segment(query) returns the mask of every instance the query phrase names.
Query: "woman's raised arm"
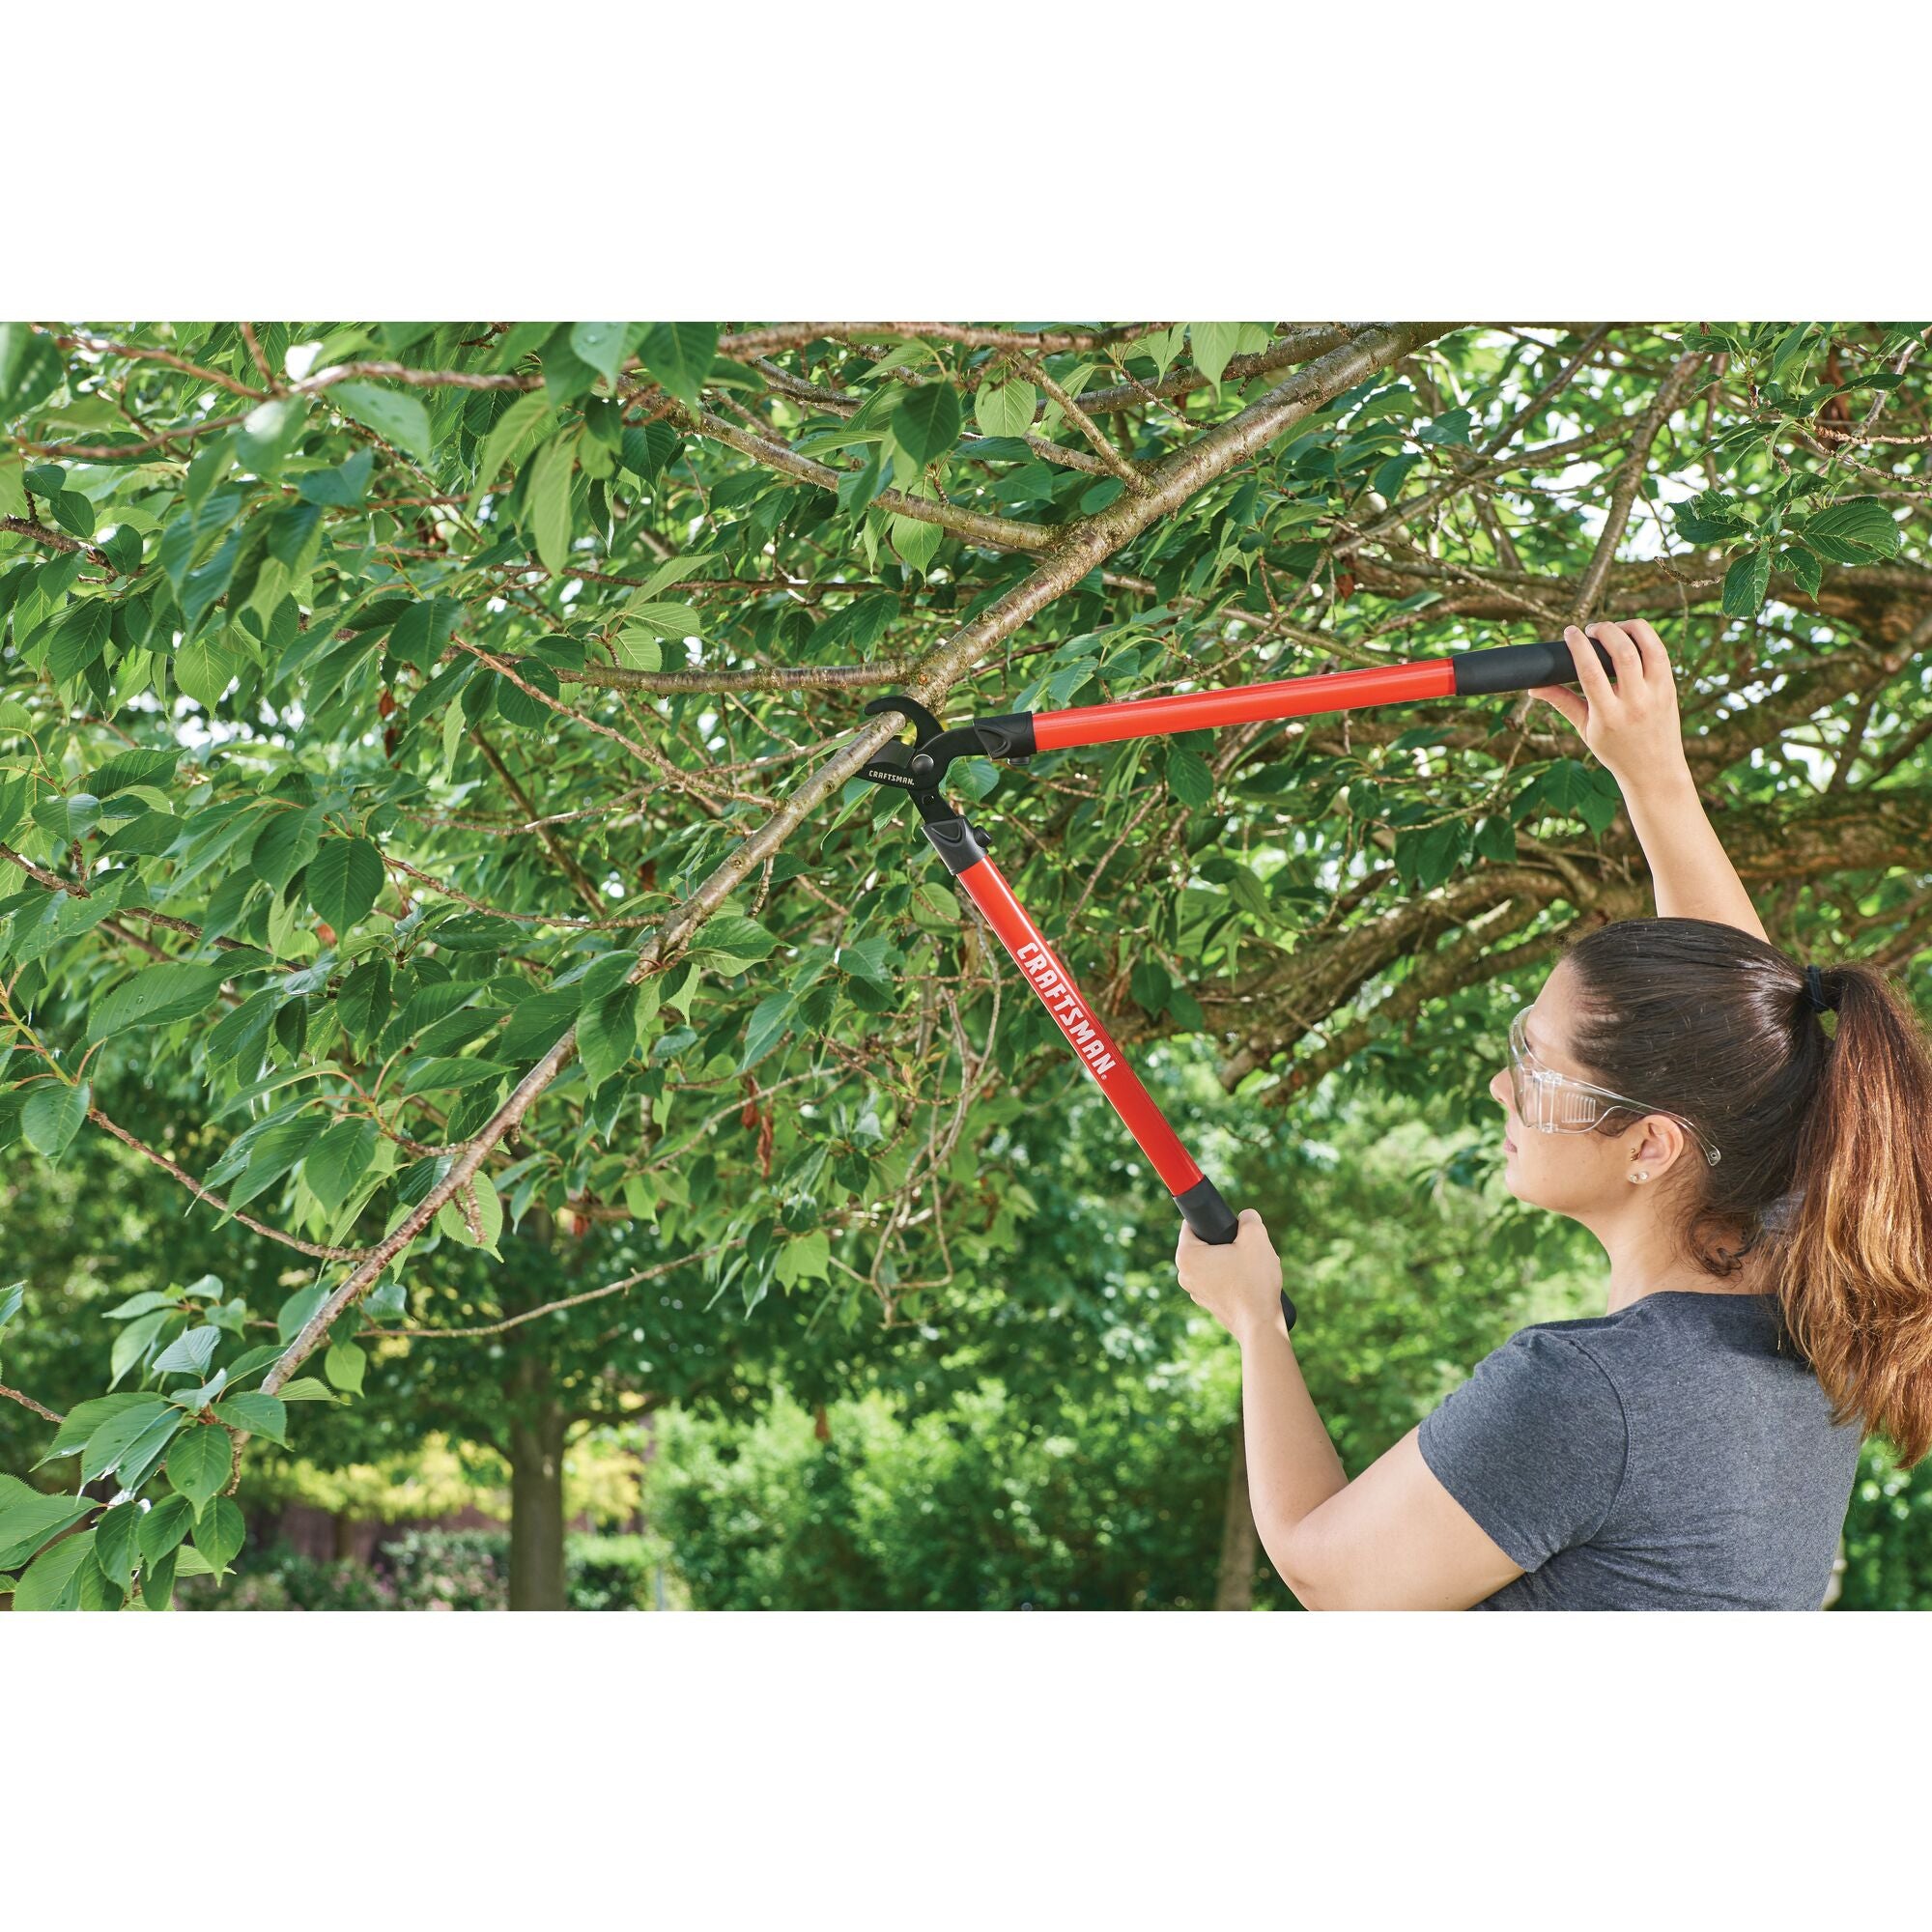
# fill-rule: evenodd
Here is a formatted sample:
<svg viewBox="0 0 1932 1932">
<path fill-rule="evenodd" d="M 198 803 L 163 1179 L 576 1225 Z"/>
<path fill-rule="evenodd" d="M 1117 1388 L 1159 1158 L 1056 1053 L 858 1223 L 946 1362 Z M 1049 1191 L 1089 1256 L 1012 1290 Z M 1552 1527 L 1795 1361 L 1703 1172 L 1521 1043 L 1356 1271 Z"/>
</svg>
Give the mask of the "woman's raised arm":
<svg viewBox="0 0 1932 1932">
<path fill-rule="evenodd" d="M 1537 686 L 1533 693 L 1564 715 L 1582 736 L 1589 749 L 1619 781 L 1633 826 L 1651 867 L 1658 916 L 1700 919 L 1730 924 L 1769 942 L 1762 922 L 1705 812 L 1684 753 L 1673 672 L 1662 643 L 1647 620 L 1594 623 L 1589 632 L 1609 652 L 1617 670 L 1613 686 L 1582 630 L 1573 625 L 1564 632 L 1577 669 L 1580 693 L 1566 686 Z"/>
</svg>

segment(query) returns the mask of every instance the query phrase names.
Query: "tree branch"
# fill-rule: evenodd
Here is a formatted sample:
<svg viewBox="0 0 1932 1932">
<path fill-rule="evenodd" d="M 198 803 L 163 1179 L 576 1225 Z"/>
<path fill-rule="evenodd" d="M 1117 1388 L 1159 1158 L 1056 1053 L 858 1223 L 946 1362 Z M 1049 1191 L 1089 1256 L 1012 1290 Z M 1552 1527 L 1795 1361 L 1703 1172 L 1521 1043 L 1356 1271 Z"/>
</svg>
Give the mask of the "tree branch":
<svg viewBox="0 0 1932 1932">
<path fill-rule="evenodd" d="M 1572 621 L 1580 627 L 1589 620 L 1622 537 L 1654 443 L 1695 370 L 1705 358 L 1703 351 L 1692 351 L 1679 358 L 1636 432 L 1628 454 L 1617 471 L 1604 529 L 1578 587 L 1573 606 Z"/>
<path fill-rule="evenodd" d="M 1383 324 L 1371 327 L 1156 466 L 1145 497 L 1123 493 L 1111 506 L 1067 527 L 1064 542 L 1030 574 L 925 656 L 910 695 L 932 706 L 983 655 L 1145 529 L 1343 390 L 1449 330 L 1448 324 Z M 344 1310 L 360 1298 L 477 1171 L 494 1146 L 520 1123 L 577 1050 L 574 1026 L 543 1055 L 439 1181 L 341 1282 L 270 1368 L 262 1387 L 273 1394 L 313 1351 Z M 767 858 L 776 853 L 818 806 L 844 785 L 908 721 L 892 712 L 880 715 L 801 783 L 667 919 L 639 950 L 630 979 L 635 983 L 668 958 Z"/>
</svg>

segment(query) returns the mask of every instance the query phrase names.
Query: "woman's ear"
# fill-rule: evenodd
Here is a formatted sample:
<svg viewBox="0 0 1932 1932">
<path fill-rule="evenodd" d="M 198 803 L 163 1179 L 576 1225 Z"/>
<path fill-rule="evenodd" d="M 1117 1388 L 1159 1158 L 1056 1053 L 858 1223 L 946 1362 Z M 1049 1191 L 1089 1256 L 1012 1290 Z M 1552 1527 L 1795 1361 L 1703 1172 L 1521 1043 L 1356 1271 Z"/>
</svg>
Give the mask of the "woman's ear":
<svg viewBox="0 0 1932 1932">
<path fill-rule="evenodd" d="M 1651 1117 L 1642 1123 L 1639 1131 L 1631 1143 L 1626 1164 L 1633 1178 L 1641 1177 L 1648 1182 L 1655 1182 L 1685 1151 L 1689 1144 L 1688 1136 L 1677 1122 L 1662 1117 Z"/>
</svg>

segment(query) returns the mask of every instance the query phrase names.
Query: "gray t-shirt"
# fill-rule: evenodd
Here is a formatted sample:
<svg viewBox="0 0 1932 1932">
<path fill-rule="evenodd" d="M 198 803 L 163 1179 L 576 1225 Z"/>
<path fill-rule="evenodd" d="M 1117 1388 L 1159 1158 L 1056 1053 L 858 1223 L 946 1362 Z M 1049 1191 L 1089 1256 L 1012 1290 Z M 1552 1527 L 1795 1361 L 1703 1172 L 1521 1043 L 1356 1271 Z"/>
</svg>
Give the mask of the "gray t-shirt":
<svg viewBox="0 0 1932 1932">
<path fill-rule="evenodd" d="M 1418 1444 L 1428 1467 L 1524 1574 L 1474 1607 L 1481 1609 L 1819 1609 L 1827 1588 L 1852 1488 L 1862 1432 L 1855 1420 L 1834 1428 L 1824 1389 L 1781 1331 L 1773 1296 L 1659 1291 L 1603 1317 L 1537 1323 L 1515 1334 L 1421 1423 Z"/>
</svg>

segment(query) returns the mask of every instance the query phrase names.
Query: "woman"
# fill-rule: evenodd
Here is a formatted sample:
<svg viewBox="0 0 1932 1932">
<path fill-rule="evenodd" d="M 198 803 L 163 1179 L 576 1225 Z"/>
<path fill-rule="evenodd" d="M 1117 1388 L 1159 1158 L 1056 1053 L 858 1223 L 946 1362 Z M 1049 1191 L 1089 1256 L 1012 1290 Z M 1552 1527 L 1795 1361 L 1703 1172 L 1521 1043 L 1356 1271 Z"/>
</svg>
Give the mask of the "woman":
<svg viewBox="0 0 1932 1932">
<path fill-rule="evenodd" d="M 1272 1563 L 1305 1607 L 1816 1609 L 1826 1592 L 1863 1434 L 1882 1431 L 1909 1466 L 1932 1449 L 1932 1056 L 1914 1013 L 1877 972 L 1857 963 L 1809 970 L 1772 946 L 1700 806 L 1683 750 L 1670 662 L 1650 624 L 1593 625 L 1617 668 L 1614 688 L 1579 628 L 1566 631 L 1580 688 L 1538 687 L 1617 779 L 1653 872 L 1659 917 L 1612 923 L 1573 943 L 1512 1030 L 1510 1060 L 1489 1089 L 1505 1113 L 1505 1179 L 1516 1196 L 1589 1227 L 1610 1260 L 1605 1314 L 1526 1327 L 1480 1364 L 1470 1380 L 1351 1483 L 1347 1479 L 1303 1382 L 1278 1303 L 1282 1268 L 1258 1214 L 1244 1211 L 1236 1242 L 1213 1248 L 1184 1230 L 1176 1258 L 1183 1288 L 1241 1344 L 1248 1474 L 1257 1526 Z"/>
</svg>

